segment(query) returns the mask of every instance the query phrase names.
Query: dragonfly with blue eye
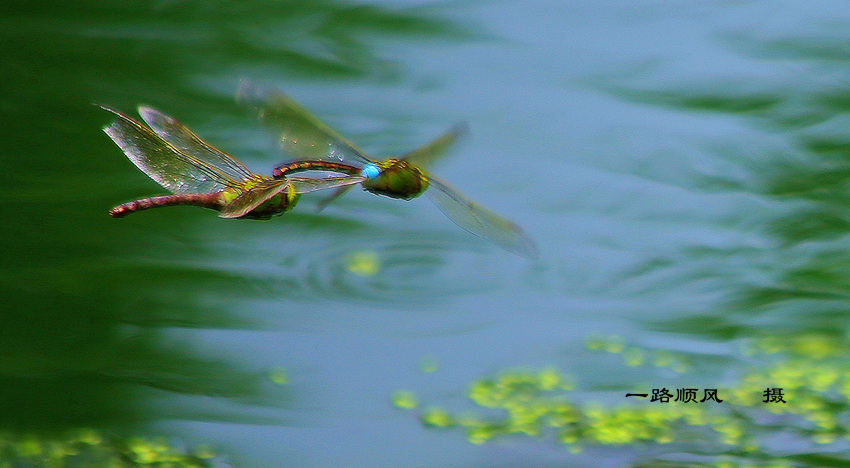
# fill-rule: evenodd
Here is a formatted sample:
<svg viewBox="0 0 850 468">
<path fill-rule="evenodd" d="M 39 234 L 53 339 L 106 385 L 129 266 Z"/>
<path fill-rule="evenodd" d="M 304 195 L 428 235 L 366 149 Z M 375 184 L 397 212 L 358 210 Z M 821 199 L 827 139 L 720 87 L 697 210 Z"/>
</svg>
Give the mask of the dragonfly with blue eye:
<svg viewBox="0 0 850 468">
<path fill-rule="evenodd" d="M 262 89 L 244 82 L 239 93 L 239 100 L 256 111 L 260 120 L 274 130 L 283 152 L 295 158 L 274 168 L 271 175 L 276 178 L 285 178 L 294 173 L 313 170 L 330 171 L 365 177 L 361 184 L 364 190 L 380 195 L 407 200 L 426 193 L 448 218 L 465 230 L 489 240 L 507 250 L 528 258 L 537 257 L 537 249 L 534 241 L 521 227 L 486 208 L 470 200 L 445 183 L 423 170 L 442 157 L 458 138 L 468 131 L 464 124 L 457 125 L 430 143 L 401 157 L 378 161 L 370 159 L 358 148 L 299 104 L 280 91 Z M 340 187 L 320 205 L 320 209 L 349 189 L 354 185 Z"/>
<path fill-rule="evenodd" d="M 192 205 L 218 210 L 221 218 L 238 218 L 269 219 L 272 215 L 280 214 L 293 208 L 302 193 L 354 184 L 364 181 L 367 177 L 359 175 L 325 178 L 286 177 L 276 178 L 261 176 L 250 171 L 243 164 L 207 143 L 174 118 L 150 107 L 139 107 L 139 113 L 147 126 L 114 109 L 100 106 L 115 115 L 116 121 L 103 129 L 139 169 L 173 194 L 144 198 L 125 203 L 112 208 L 109 213 L 113 217 L 123 217 L 130 213 L 157 207 L 176 205 Z"/>
</svg>

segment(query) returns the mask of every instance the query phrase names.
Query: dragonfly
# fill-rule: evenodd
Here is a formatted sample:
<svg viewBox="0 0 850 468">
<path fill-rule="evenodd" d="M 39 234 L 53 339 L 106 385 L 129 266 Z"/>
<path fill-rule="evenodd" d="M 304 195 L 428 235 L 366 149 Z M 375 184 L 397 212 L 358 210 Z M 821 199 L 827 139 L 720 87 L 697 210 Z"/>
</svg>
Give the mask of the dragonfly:
<svg viewBox="0 0 850 468">
<path fill-rule="evenodd" d="M 360 149 L 281 91 L 260 88 L 249 83 L 243 83 L 239 91 L 239 100 L 257 113 L 259 119 L 276 133 L 281 149 L 295 159 L 280 164 L 271 171 L 274 178 L 287 178 L 289 174 L 313 170 L 330 171 L 365 177 L 360 186 L 368 192 L 393 198 L 409 200 L 425 193 L 448 218 L 465 230 L 488 240 L 511 252 L 527 258 L 537 257 L 536 243 L 521 227 L 466 197 L 443 181 L 426 172 L 427 168 L 446 154 L 447 150 L 468 131 L 465 124 L 457 124 L 428 144 L 402 156 L 381 161 L 372 160 Z M 338 187 L 333 195 L 321 204 L 320 209 L 353 186 Z"/>
<path fill-rule="evenodd" d="M 173 194 L 138 199 L 116 206 L 108 212 L 113 217 L 120 218 L 134 212 L 158 207 L 176 205 L 191 205 L 218 210 L 221 218 L 269 219 L 272 215 L 284 213 L 295 206 L 301 194 L 318 190 L 360 183 L 365 180 L 365 176 L 356 175 L 322 178 L 290 177 L 274 178 L 253 173 L 237 160 L 207 143 L 177 120 L 151 107 L 139 106 L 138 111 L 147 126 L 112 108 L 100 106 L 115 115 L 115 121 L 102 129 L 138 168 Z"/>
</svg>

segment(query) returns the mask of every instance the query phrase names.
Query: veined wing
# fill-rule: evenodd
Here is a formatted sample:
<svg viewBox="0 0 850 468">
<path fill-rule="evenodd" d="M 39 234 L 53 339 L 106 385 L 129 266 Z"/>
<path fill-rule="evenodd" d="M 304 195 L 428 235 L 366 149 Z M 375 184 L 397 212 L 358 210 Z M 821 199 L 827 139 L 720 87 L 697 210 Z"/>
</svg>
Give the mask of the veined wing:
<svg viewBox="0 0 850 468">
<path fill-rule="evenodd" d="M 429 183 L 431 187 L 426 192 L 432 200 L 446 216 L 459 226 L 473 234 L 483 237 L 510 251 L 526 258 L 532 259 L 537 257 L 537 248 L 535 243 L 528 234 L 517 225 L 484 207 L 468 199 L 446 184 L 429 176 Z"/>
<path fill-rule="evenodd" d="M 237 181 L 250 180 L 254 175 L 243 164 L 204 141 L 183 124 L 172 117 L 150 107 L 141 106 L 137 109 L 142 118 L 157 135 L 182 152 L 195 158 L 220 171 L 227 176 Z"/>
<path fill-rule="evenodd" d="M 221 190 L 226 187 L 236 186 L 235 180 L 201 160 L 182 152 L 164 140 L 151 130 L 135 120 L 116 110 L 102 106 L 100 107 L 114 114 L 118 118 L 111 124 L 103 129 L 134 164 L 152 179 L 173 193 L 208 193 Z"/>
<path fill-rule="evenodd" d="M 239 194 L 236 198 L 222 208 L 218 217 L 227 218 L 238 218 L 250 212 L 269 199 L 281 192 L 286 190 L 288 182 L 286 179 L 278 179 L 264 178 L 257 181 L 256 185 L 253 186 Z"/>
<path fill-rule="evenodd" d="M 371 162 L 361 150 L 312 114 L 302 106 L 280 91 L 262 89 L 243 81 L 238 94 L 238 102 L 251 107 L 257 112 L 259 119 L 275 131 L 278 136 L 278 141 L 283 151 L 294 160 L 330 161 L 347 163 L 359 167 Z"/>
<path fill-rule="evenodd" d="M 332 202 L 350 190 L 353 186 L 350 185 L 337 188 L 332 194 L 327 197 L 320 200 L 317 204 L 316 208 L 316 212 L 319 212 L 323 210 Z"/>
<path fill-rule="evenodd" d="M 301 194 L 336 187 L 345 188 L 363 181 L 367 178 L 360 176 L 343 176 L 341 177 L 313 178 L 305 177 L 288 177 L 286 178 L 292 185 L 296 193 Z"/>
<path fill-rule="evenodd" d="M 448 150 L 456 143 L 458 139 L 468 134 L 468 126 L 464 121 L 455 125 L 439 137 L 428 144 L 407 154 L 401 158 L 418 167 L 426 169 L 436 161 L 444 156 Z"/>
</svg>

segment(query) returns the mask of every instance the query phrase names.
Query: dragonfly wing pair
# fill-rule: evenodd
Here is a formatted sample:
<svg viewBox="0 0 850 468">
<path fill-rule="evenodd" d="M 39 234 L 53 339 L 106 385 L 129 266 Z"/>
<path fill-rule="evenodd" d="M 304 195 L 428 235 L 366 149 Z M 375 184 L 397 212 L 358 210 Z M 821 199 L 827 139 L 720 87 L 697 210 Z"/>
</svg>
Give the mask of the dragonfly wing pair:
<svg viewBox="0 0 850 468">
<path fill-rule="evenodd" d="M 359 148 L 281 91 L 260 88 L 248 82 L 242 82 L 238 95 L 239 102 L 255 111 L 260 119 L 276 134 L 281 150 L 294 161 L 339 162 L 348 164 L 359 169 L 374 162 Z M 469 132 L 465 123 L 458 123 L 441 136 L 427 145 L 400 158 L 425 169 L 446 154 L 447 150 L 462 136 Z"/>
<path fill-rule="evenodd" d="M 278 180 L 254 174 L 238 161 L 207 143 L 177 120 L 152 108 L 140 106 L 139 113 L 150 128 L 116 110 L 100 106 L 117 116 L 116 121 L 103 129 L 139 169 L 165 188 L 176 194 L 200 194 L 220 192 L 230 189 L 235 195 L 232 200 L 222 205 L 219 216 L 226 218 L 237 218 L 243 216 L 291 186 L 295 194 L 361 182 L 364 177 L 342 177 L 326 179 L 287 178 Z"/>
<path fill-rule="evenodd" d="M 259 118 L 277 134 L 282 151 L 295 161 L 341 163 L 360 169 L 373 165 L 380 167 L 380 163 L 370 160 L 361 150 L 289 97 L 279 91 L 259 88 L 248 82 L 242 82 L 239 93 L 239 101 L 255 110 Z M 536 257 L 536 248 L 532 239 L 517 225 L 470 200 L 446 184 L 427 175 L 431 189 L 426 192 L 435 204 L 454 222 L 471 233 L 484 237 L 508 250 L 527 257 Z M 427 168 L 446 154 L 448 149 L 468 131 L 466 124 L 458 124 L 427 145 L 399 158 L 420 168 Z M 323 207 L 351 187 L 342 187 L 319 206 Z"/>
<path fill-rule="evenodd" d="M 454 125 L 446 132 L 426 145 L 411 152 L 399 159 L 405 160 L 411 164 L 423 169 L 428 169 L 436 162 L 444 157 L 451 148 L 461 139 L 469 133 L 468 125 L 464 122 L 459 122 Z"/>
<path fill-rule="evenodd" d="M 319 161 L 345 163 L 360 169 L 371 162 L 362 151 L 295 101 L 281 92 L 257 87 L 244 81 L 240 86 L 237 98 L 240 103 L 254 110 L 261 121 L 274 131 L 283 152 L 294 160 L 303 161 Z"/>
<path fill-rule="evenodd" d="M 539 255 L 535 242 L 521 227 L 490 210 L 465 197 L 441 181 L 429 176 L 429 185 L 435 189 L 426 190 L 426 194 L 447 217 L 460 227 L 473 234 L 483 237 L 509 251 L 531 260 Z"/>
<path fill-rule="evenodd" d="M 509 251 L 527 258 L 535 258 L 538 254 L 536 243 L 521 227 L 471 200 L 444 182 L 428 174 L 429 188 L 425 193 L 444 214 L 457 225 L 470 233 L 483 237 Z M 469 132 L 467 124 L 462 122 L 455 125 L 442 135 L 426 145 L 405 155 L 402 159 L 421 168 L 427 168 L 443 157 L 454 144 Z"/>
<path fill-rule="evenodd" d="M 100 106 L 118 117 L 112 124 L 104 128 L 105 133 L 118 145 L 129 159 L 143 172 L 162 186 L 175 194 L 208 193 L 219 191 L 227 187 L 230 181 L 211 166 L 186 153 L 180 151 L 165 141 L 149 128 L 120 112 L 107 107 Z"/>
<path fill-rule="evenodd" d="M 150 107 L 140 106 L 138 110 L 142 118 L 158 136 L 180 152 L 209 169 L 214 170 L 220 179 L 230 184 L 235 184 L 249 180 L 258 176 L 246 168 L 243 164 L 204 141 L 187 127 L 172 117 Z"/>
</svg>

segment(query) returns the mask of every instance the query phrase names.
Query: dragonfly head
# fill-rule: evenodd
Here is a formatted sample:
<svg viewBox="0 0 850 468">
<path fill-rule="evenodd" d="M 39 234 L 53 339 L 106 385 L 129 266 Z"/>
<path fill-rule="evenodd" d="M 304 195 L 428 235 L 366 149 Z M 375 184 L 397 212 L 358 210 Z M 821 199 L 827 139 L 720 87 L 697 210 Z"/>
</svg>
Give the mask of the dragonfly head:
<svg viewBox="0 0 850 468">
<path fill-rule="evenodd" d="M 411 199 L 421 194 L 428 187 L 428 178 L 421 170 L 404 160 L 392 159 L 368 165 L 361 170 L 361 175 L 368 178 L 362 184 L 363 188 L 369 192 L 394 198 Z M 368 176 L 369 171 L 375 176 Z"/>
</svg>

